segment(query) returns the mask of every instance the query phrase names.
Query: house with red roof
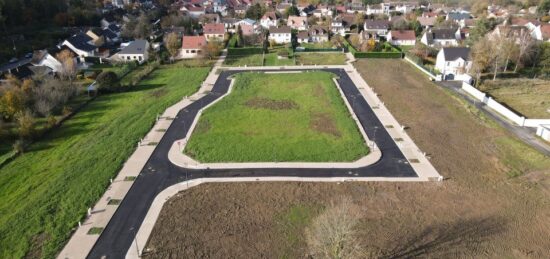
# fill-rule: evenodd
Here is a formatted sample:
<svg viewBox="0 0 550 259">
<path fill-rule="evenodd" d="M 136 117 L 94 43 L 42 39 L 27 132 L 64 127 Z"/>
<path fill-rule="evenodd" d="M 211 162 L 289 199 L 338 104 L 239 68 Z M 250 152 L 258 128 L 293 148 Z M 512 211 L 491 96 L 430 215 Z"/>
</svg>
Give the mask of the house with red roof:
<svg viewBox="0 0 550 259">
<path fill-rule="evenodd" d="M 209 23 L 203 25 L 203 33 L 206 38 L 207 41 L 215 40 L 218 41 L 223 41 L 224 39 L 225 32 L 225 28 L 224 24 L 220 23 Z"/>
<path fill-rule="evenodd" d="M 202 52 L 202 50 L 207 43 L 206 39 L 207 38 L 203 35 L 199 36 L 183 36 L 182 41 L 182 48 L 180 52 L 179 58 L 186 59 L 196 58 L 201 56 Z"/>
<path fill-rule="evenodd" d="M 415 45 L 416 41 L 415 31 L 411 30 L 391 30 L 387 35 L 387 39 L 392 45 L 407 46 L 411 46 Z"/>
</svg>

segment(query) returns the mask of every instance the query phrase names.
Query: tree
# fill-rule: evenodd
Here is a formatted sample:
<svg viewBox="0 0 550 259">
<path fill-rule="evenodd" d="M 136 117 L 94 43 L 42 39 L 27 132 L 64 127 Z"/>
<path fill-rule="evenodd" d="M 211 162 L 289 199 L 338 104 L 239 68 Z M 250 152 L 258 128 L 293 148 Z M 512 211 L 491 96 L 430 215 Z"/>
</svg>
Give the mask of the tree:
<svg viewBox="0 0 550 259">
<path fill-rule="evenodd" d="M 472 46 L 479 40 L 485 36 L 491 29 L 491 27 L 489 21 L 485 18 L 480 18 L 475 22 L 475 26 L 471 29 L 469 36 L 466 41 L 467 41 L 467 45 Z"/>
<path fill-rule="evenodd" d="M 360 32 L 360 28 L 361 28 L 365 20 L 364 14 L 357 12 L 354 17 L 354 23 L 356 24 L 357 32 L 358 33 Z"/>
<path fill-rule="evenodd" d="M 538 64 L 541 68 L 541 71 L 547 78 L 550 74 L 550 43 L 546 42 L 540 45 Z"/>
<path fill-rule="evenodd" d="M 77 73 L 77 68 L 74 55 L 72 52 L 66 49 L 60 52 L 56 55 L 57 60 L 59 60 L 61 64 L 60 70 L 58 72 L 61 78 L 63 78 L 69 80 L 70 85 L 72 85 L 72 83 Z"/>
<path fill-rule="evenodd" d="M 221 44 L 221 43 L 215 40 L 211 40 L 205 45 L 204 45 L 202 50 L 204 59 L 205 58 L 212 59 L 220 55 L 222 49 Z"/>
<path fill-rule="evenodd" d="M 171 60 L 175 58 L 178 55 L 181 48 L 181 44 L 179 36 L 176 33 L 172 32 L 167 35 L 165 41 L 165 45 L 167 49 L 170 54 L 171 58 Z"/>
<path fill-rule="evenodd" d="M 134 32 L 134 37 L 138 39 L 146 39 L 151 33 L 152 28 L 151 27 L 151 23 L 148 16 L 144 13 L 142 13 L 139 17 L 136 24 Z"/>
<path fill-rule="evenodd" d="M 259 20 L 264 14 L 265 13 L 265 9 L 263 5 L 261 5 L 258 3 L 255 4 L 249 7 L 245 14 L 245 17 L 251 19 L 255 20 Z"/>
<path fill-rule="evenodd" d="M 517 50 L 517 55 L 515 55 L 515 65 L 514 72 L 517 72 L 518 67 L 524 66 L 527 61 L 531 58 L 536 51 L 536 44 L 535 40 L 531 36 L 531 34 L 526 30 L 521 30 L 517 38 L 518 49 Z"/>
<path fill-rule="evenodd" d="M 21 139 L 28 139 L 32 138 L 35 132 L 35 120 L 32 114 L 29 110 L 25 110 L 27 111 L 19 111 L 15 116 L 18 128 L 19 135 Z"/>
<path fill-rule="evenodd" d="M 24 92 L 20 88 L 16 87 L 9 87 L 8 89 L 4 90 L 0 98 L 0 112 L 5 119 L 9 120 L 13 119 L 15 115 L 25 109 L 25 105 L 27 101 L 27 98 Z"/>
<path fill-rule="evenodd" d="M 478 41 L 474 44 L 471 50 L 472 70 L 476 76 L 476 86 L 479 82 L 481 77 L 481 73 L 483 73 L 490 65 L 492 61 L 491 48 L 492 50 L 491 42 L 485 37 Z"/>
<path fill-rule="evenodd" d="M 39 82 L 37 87 L 32 88 L 32 92 L 33 108 L 36 113 L 44 117 L 48 117 L 55 112 L 60 112 L 64 104 L 67 103 L 70 97 L 74 95 L 74 90 L 72 86 L 68 85 L 62 81 L 52 78 L 46 78 Z"/>
<path fill-rule="evenodd" d="M 358 241 L 357 235 L 358 233 L 356 227 L 358 223 L 360 214 L 360 208 L 352 203 L 351 198 L 344 198 L 337 202 L 332 201 L 321 215 L 314 219 L 312 225 L 306 229 L 306 239 L 310 253 L 315 258 L 364 258 L 365 256 Z"/>
<path fill-rule="evenodd" d="M 415 32 L 415 36 L 420 36 L 423 30 L 422 26 L 420 22 L 416 20 L 415 20 L 410 23 L 410 28 Z"/>
<path fill-rule="evenodd" d="M 299 15 L 299 11 L 297 7 L 295 5 L 291 5 L 291 6 L 287 8 L 285 13 L 287 17 L 290 16 L 297 16 Z"/>
<path fill-rule="evenodd" d="M 547 15 L 549 13 L 550 9 L 550 0 L 542 0 L 538 6 L 537 8 L 537 12 L 542 15 Z"/>
<path fill-rule="evenodd" d="M 105 71 L 103 72 L 102 72 L 97 76 L 96 81 L 99 90 L 114 91 L 120 90 L 120 86 L 117 75 L 114 72 L 110 71 Z"/>
</svg>

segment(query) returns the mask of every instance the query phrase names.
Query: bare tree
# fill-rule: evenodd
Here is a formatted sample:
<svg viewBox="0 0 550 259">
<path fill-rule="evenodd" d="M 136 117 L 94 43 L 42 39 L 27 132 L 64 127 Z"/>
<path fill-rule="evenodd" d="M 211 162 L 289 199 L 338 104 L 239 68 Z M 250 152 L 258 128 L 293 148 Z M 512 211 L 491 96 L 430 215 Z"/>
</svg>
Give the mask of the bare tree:
<svg viewBox="0 0 550 259">
<path fill-rule="evenodd" d="M 472 70 L 476 76 L 476 84 L 478 84 L 480 80 L 481 75 L 490 65 L 492 61 L 491 48 L 491 42 L 485 37 L 478 41 L 473 45 L 471 53 L 472 65 Z"/>
<path fill-rule="evenodd" d="M 46 117 L 52 114 L 56 110 L 60 110 L 61 108 L 69 99 L 74 93 L 73 88 L 62 81 L 51 78 L 46 78 L 40 82 L 38 87 L 32 88 L 32 92 L 33 106 L 34 111 L 40 115 Z"/>
<path fill-rule="evenodd" d="M 345 197 L 336 202 L 332 201 L 327 209 L 319 216 L 314 220 L 311 227 L 306 230 L 306 239 L 310 252 L 314 257 L 329 258 L 360 258 L 363 252 L 357 240 L 357 233 L 356 226 L 358 222 L 360 214 L 360 210 L 358 206 L 354 205 L 349 197 Z"/>
<path fill-rule="evenodd" d="M 76 61 L 75 63 L 75 58 L 72 52 L 68 50 L 63 50 L 56 55 L 56 58 L 60 61 L 61 65 L 59 72 L 60 77 L 69 80 L 71 86 L 77 72 Z"/>
<path fill-rule="evenodd" d="M 519 67 L 524 65 L 526 61 L 530 59 L 536 51 L 536 43 L 531 36 L 531 34 L 526 30 L 521 30 L 521 31 L 517 38 L 518 50 L 516 57 L 515 64 L 514 72 L 516 72 Z"/>
</svg>

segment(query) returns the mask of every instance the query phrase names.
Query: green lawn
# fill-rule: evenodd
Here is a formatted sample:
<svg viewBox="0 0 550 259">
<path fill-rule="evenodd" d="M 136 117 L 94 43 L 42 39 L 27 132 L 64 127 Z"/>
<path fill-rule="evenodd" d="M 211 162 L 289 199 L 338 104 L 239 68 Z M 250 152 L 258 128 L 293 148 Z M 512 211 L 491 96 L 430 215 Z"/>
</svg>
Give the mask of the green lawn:
<svg viewBox="0 0 550 259">
<path fill-rule="evenodd" d="M 205 111 L 187 144 L 185 152 L 200 161 L 205 162 L 302 161 L 316 162 L 341 161 L 353 161 L 367 154 L 368 149 L 357 127 L 345 105 L 341 96 L 332 80 L 333 74 L 326 72 L 308 72 L 304 73 L 269 74 L 257 73 L 243 73 L 236 75 L 236 82 L 232 93 Z"/>
<path fill-rule="evenodd" d="M 295 59 L 286 57 L 282 58 L 279 58 L 277 54 L 278 53 L 270 53 L 265 55 L 265 61 L 264 65 L 267 66 L 292 66 L 296 64 L 294 64 L 294 60 Z"/>
<path fill-rule="evenodd" d="M 486 91 L 498 101 L 507 105 L 527 117 L 535 119 L 546 119 L 550 118 L 550 81 L 539 79 L 499 79 L 494 81 L 487 80 L 481 85 L 481 89 Z"/>
<path fill-rule="evenodd" d="M 236 56 L 227 56 L 225 60 L 223 65 L 226 66 L 262 66 L 263 64 L 263 54 L 252 54 L 254 55 Z"/>
<path fill-rule="evenodd" d="M 343 53 L 327 53 L 317 52 L 313 53 L 295 53 L 296 57 L 296 64 L 299 65 L 301 64 L 306 65 L 345 65 L 346 59 L 346 55 Z"/>
<path fill-rule="evenodd" d="M 30 253 L 33 257 L 53 258 L 70 235 L 71 230 L 85 214 L 88 207 L 97 201 L 103 193 L 111 178 L 115 176 L 122 165 L 136 147 L 136 143 L 148 132 L 156 116 L 184 96 L 195 92 L 208 73 L 209 68 L 184 68 L 178 65 L 162 66 L 129 92 L 100 96 L 56 130 L 42 140 L 32 145 L 28 152 L 20 156 L 0 169 L 0 254 L 0 258 L 20 258 Z"/>
</svg>

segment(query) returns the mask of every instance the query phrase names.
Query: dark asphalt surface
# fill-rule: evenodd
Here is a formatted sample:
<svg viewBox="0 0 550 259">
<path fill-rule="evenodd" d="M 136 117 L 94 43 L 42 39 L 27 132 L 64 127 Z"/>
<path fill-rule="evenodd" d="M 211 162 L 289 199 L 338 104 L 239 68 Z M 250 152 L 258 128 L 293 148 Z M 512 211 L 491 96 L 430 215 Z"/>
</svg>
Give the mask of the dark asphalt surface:
<svg viewBox="0 0 550 259">
<path fill-rule="evenodd" d="M 550 157 L 550 146 L 542 140 L 536 137 L 536 128 L 522 127 L 517 125 L 500 116 L 500 115 L 490 108 L 484 103 L 475 99 L 462 90 L 461 91 L 462 81 L 442 81 L 437 83 L 443 87 L 451 90 L 457 94 L 469 103 L 473 105 L 480 110 L 489 117 L 495 121 L 501 126 L 517 136 L 521 140 L 525 143 L 529 145 L 543 154 Z"/>
<path fill-rule="evenodd" d="M 348 75 L 343 69 L 316 69 L 334 73 L 339 77 L 338 81 L 346 98 L 350 103 L 367 135 L 371 140 L 375 135 L 375 141 L 382 152 L 382 158 L 376 163 L 363 168 L 353 169 L 244 169 L 206 170 L 186 169 L 173 165 L 168 159 L 168 152 L 173 142 L 185 137 L 193 120 L 200 109 L 215 100 L 228 91 L 230 81 L 228 77 L 234 74 L 247 71 L 225 71 L 221 73 L 211 92 L 179 112 L 144 167 L 91 251 L 87 258 L 124 258 L 133 241 L 135 235 L 142 223 L 152 202 L 158 193 L 170 186 L 188 179 L 212 177 L 258 177 L 281 176 L 312 177 L 341 177 L 345 176 L 364 177 L 417 177 L 415 172 L 365 100 Z M 285 71 L 292 71 L 292 69 L 285 69 Z"/>
</svg>

